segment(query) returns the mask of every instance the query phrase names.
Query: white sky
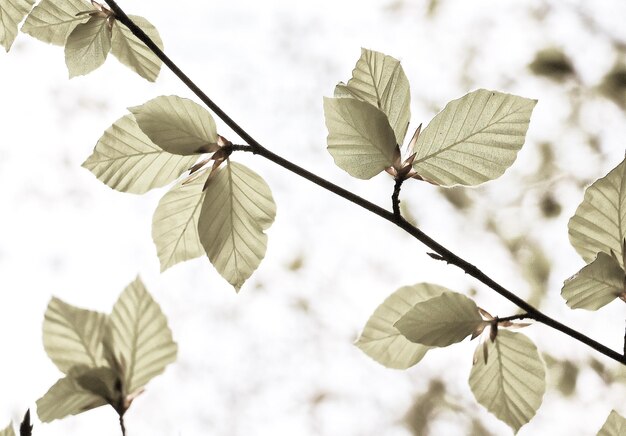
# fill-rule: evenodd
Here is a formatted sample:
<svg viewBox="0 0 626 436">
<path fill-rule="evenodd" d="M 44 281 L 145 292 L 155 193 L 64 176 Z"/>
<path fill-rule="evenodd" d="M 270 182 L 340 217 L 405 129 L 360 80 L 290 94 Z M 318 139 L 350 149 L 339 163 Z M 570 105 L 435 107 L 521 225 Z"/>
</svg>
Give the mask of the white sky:
<svg viewBox="0 0 626 436">
<path fill-rule="evenodd" d="M 404 372 L 382 368 L 352 345 L 367 318 L 386 296 L 402 285 L 431 281 L 461 292 L 474 288 L 479 306 L 504 317 L 515 312 L 510 304 L 453 268 L 429 259 L 423 246 L 390 225 L 257 157 L 234 155 L 268 180 L 278 207 L 277 219 L 270 230 L 267 257 L 238 296 L 204 258 L 184 263 L 161 274 L 150 231 L 152 213 L 165 188 L 140 197 L 111 191 L 81 166 L 103 131 L 129 108 L 159 95 L 194 96 L 166 69 L 152 85 L 111 59 L 95 73 L 68 81 L 62 50 L 20 34 L 10 54 L 0 54 L 0 201 L 0 343 L 3 349 L 0 377 L 0 424 L 17 419 L 61 376 L 42 349 L 41 326 L 44 311 L 52 294 L 77 306 L 108 312 L 122 289 L 139 273 L 168 317 L 180 350 L 178 361 L 147 386 L 146 392 L 134 403 L 126 418 L 129 435 L 409 435 L 401 422 L 414 397 L 426 391 L 433 376 L 446 382 L 450 398 L 472 410 L 493 434 L 508 434 L 508 428 L 475 403 L 467 384 L 474 342 L 432 352 L 416 367 Z M 622 160 L 626 133 L 624 113 L 592 92 L 617 58 L 605 34 L 585 29 L 579 13 L 592 10 L 584 1 L 535 1 L 519 2 L 446 0 L 429 19 L 426 1 L 326 0 L 311 2 L 233 0 L 228 2 L 119 0 L 126 12 L 147 17 L 159 30 L 168 53 L 219 105 L 271 150 L 387 208 L 393 181 L 384 174 L 366 182 L 353 179 L 336 167 L 326 149 L 321 96 L 330 96 L 337 81 L 347 80 L 363 46 L 401 58 L 412 89 L 412 127 L 427 121 L 448 101 L 480 86 L 540 99 L 529 130 L 529 140 L 513 168 L 500 179 L 470 193 L 482 207 L 463 217 L 432 187 L 416 183 L 403 189 L 403 198 L 423 230 L 523 296 L 530 288 L 498 238 L 484 228 L 485 218 L 491 218 L 509 234 L 537 241 L 553 262 L 549 293 L 541 308 L 618 350 L 623 344 L 624 311 L 617 302 L 595 314 L 569 310 L 559 295 L 561 282 L 584 264 L 567 241 L 566 224 L 583 195 L 576 181 L 597 179 Z M 581 373 L 575 399 L 565 399 L 551 388 L 536 418 L 518 433 L 522 435 L 553 434 L 584 435 L 595 433 L 613 408 L 626 415 L 624 385 L 606 386 L 590 369 Z M 564 213 L 549 222 L 539 222 L 532 189 L 544 189 L 551 180 L 526 185 L 540 164 L 539 142 L 552 141 L 557 155 L 556 188 Z M 47 425 L 36 424 L 35 435 L 119 434 L 114 411 L 103 408 Z M 572 57 L 581 82 L 559 85 L 531 75 L 526 67 L 538 49 L 557 45 Z M 561 358 L 588 361 L 590 354 L 611 367 L 611 362 L 570 339 L 541 325 L 525 329 L 541 349 Z M 614 37 L 626 42 L 625 2 L 610 0 L 592 5 L 594 21 Z M 448 411 L 433 425 L 431 434 L 463 434 L 469 417 Z M 580 88 L 583 115 L 576 130 L 567 124 L 571 89 Z M 590 150 L 582 133 L 592 133 L 601 139 L 601 153 Z M 291 272 L 287 266 L 300 257 L 303 267 Z M 232 140 L 236 138 L 218 121 L 218 131 Z"/>
</svg>

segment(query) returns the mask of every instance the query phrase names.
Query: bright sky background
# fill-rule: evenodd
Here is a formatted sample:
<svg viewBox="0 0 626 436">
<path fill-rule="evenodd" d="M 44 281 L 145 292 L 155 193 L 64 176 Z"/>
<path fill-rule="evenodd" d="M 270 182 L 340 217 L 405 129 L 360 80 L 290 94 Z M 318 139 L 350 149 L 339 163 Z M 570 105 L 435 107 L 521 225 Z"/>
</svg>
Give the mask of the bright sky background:
<svg viewBox="0 0 626 436">
<path fill-rule="evenodd" d="M 493 434 L 508 434 L 510 430 L 474 402 L 467 383 L 475 342 L 432 352 L 416 367 L 404 372 L 382 368 L 351 344 L 377 305 L 400 286 L 430 281 L 464 293 L 474 288 L 479 306 L 500 317 L 516 313 L 512 305 L 452 267 L 428 258 L 424 247 L 384 221 L 257 157 L 236 154 L 232 158 L 247 164 L 269 181 L 278 209 L 265 260 L 238 296 L 204 258 L 180 264 L 161 275 L 151 235 L 151 216 L 165 188 L 140 196 L 114 192 L 81 167 L 103 131 L 130 108 L 159 95 L 194 96 L 165 68 L 155 85 L 147 82 L 111 58 L 99 71 L 68 81 L 62 50 L 20 34 L 10 54 L 0 53 L 0 341 L 3 351 L 0 366 L 0 428 L 10 419 L 17 420 L 61 375 L 42 350 L 41 331 L 42 316 L 52 294 L 73 305 L 108 312 L 124 287 L 139 274 L 167 316 L 179 347 L 179 360 L 148 385 L 126 416 L 128 436 L 149 435 L 275 436 L 280 435 L 411 435 L 402 422 L 414 398 L 427 391 L 433 377 L 446 383 L 448 400 L 464 407 L 462 412 L 443 411 L 432 425 L 430 434 L 464 434 L 473 415 Z M 551 0 L 522 2 L 442 0 L 434 10 L 421 0 L 197 1 L 118 0 L 127 13 L 145 16 L 159 29 L 167 52 L 215 101 L 256 138 L 273 151 L 387 208 L 394 183 L 385 173 L 367 182 L 353 179 L 335 166 L 326 149 L 322 97 L 331 95 L 337 81 L 347 80 L 363 46 L 400 58 L 412 88 L 412 130 L 421 122 L 426 123 L 449 101 L 481 86 L 539 99 L 525 145 L 514 167 L 498 180 L 468 193 L 475 205 L 467 214 L 457 211 L 436 188 L 415 182 L 403 189 L 402 199 L 423 230 L 523 297 L 532 290 L 516 261 L 486 224 L 489 220 L 505 238 L 519 238 L 538 247 L 553 263 L 543 310 L 616 349 L 623 347 L 624 309 L 617 301 L 598 312 L 570 311 L 558 294 L 563 280 L 584 265 L 567 240 L 567 221 L 582 198 L 582 187 L 609 171 L 623 159 L 626 122 L 623 111 L 594 91 L 618 57 L 610 38 L 626 43 L 626 3 L 619 0 L 596 2 Z M 582 369 L 573 399 L 550 387 L 538 414 L 519 434 L 594 435 L 613 407 L 625 415 L 625 384 L 606 385 L 594 370 Z M 119 433 L 116 415 L 108 407 L 45 425 L 36 424 L 35 435 L 50 436 L 73 434 L 110 435 Z M 563 335 L 540 325 L 523 331 L 555 357 L 585 363 L 593 356 L 611 369 L 612 362 Z M 572 59 L 579 78 L 560 84 L 531 75 L 527 67 L 539 49 L 558 46 Z M 542 192 L 553 192 L 563 208 L 559 217 L 544 221 L 538 211 L 537 200 Z M 541 165 L 541 143 L 550 142 L 556 159 L 549 181 L 535 177 Z M 578 96 L 579 112 L 572 129 L 572 95 Z M 218 121 L 218 131 L 231 140 L 237 139 Z M 596 151 L 588 143 L 589 134 L 599 139 Z"/>
</svg>

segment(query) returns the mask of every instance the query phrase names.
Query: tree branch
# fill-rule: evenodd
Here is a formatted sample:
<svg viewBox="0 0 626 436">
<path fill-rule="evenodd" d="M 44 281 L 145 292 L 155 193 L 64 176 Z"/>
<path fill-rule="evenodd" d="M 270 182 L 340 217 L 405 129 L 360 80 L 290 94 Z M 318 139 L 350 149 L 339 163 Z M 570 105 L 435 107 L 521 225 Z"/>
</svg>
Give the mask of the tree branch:
<svg viewBox="0 0 626 436">
<path fill-rule="evenodd" d="M 400 194 L 402 184 L 404 179 L 400 177 L 395 178 L 394 190 L 392 196 L 392 208 L 395 219 L 401 219 L 400 202 L 399 196 Z"/>
<path fill-rule="evenodd" d="M 139 39 L 210 109 L 248 145 L 241 145 L 233 146 L 233 150 L 251 152 L 267 159 L 291 172 L 296 174 L 394 224 L 434 251 L 440 259 L 461 269 L 467 274 L 475 278 L 526 312 L 528 317 L 561 332 L 622 364 L 626 365 L 626 357 L 602 344 L 546 315 L 492 279 L 475 266 L 463 259 L 440 244 L 396 213 L 385 209 L 329 181 L 318 176 L 274 153 L 264 147 L 252 137 L 217 105 L 136 25 L 117 4 L 115 0 L 104 0 L 114 13 L 117 20 L 128 27 L 131 32 Z"/>
</svg>

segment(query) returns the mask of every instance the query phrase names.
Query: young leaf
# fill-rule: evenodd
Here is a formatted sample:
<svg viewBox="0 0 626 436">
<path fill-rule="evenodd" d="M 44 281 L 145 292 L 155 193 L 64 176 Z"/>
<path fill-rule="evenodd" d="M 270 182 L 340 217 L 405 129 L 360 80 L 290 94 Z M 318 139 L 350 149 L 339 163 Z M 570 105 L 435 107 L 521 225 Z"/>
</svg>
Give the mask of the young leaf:
<svg viewBox="0 0 626 436">
<path fill-rule="evenodd" d="M 85 75 L 98 68 L 104 63 L 111 48 L 111 31 L 108 18 L 96 15 L 91 17 L 86 23 L 77 25 L 67 38 L 65 49 L 65 58 L 70 78 L 81 75 Z"/>
<path fill-rule="evenodd" d="M 160 59 L 124 25 L 120 23 L 116 20 L 113 25 L 112 34 L 112 46 L 111 53 L 122 63 L 149 81 L 154 82 L 159 74 L 162 63 Z M 129 15 L 132 21 L 138 26 L 154 41 L 157 46 L 163 50 L 163 43 L 157 30 L 149 21 L 144 18 L 139 16 Z"/>
<path fill-rule="evenodd" d="M 83 389 L 104 399 L 110 402 L 116 397 L 115 387 L 118 380 L 118 377 L 112 369 L 108 367 L 99 367 L 97 368 L 90 368 L 75 377 L 78 383 Z"/>
<path fill-rule="evenodd" d="M 139 194 L 144 193 L 151 189 L 163 186 L 171 182 L 177 178 L 195 162 L 197 156 L 183 156 L 167 153 L 153 143 L 140 129 L 132 115 L 126 115 L 115 122 L 112 126 L 107 129 L 96 145 L 93 154 L 81 165 L 86 169 L 90 170 L 99 180 L 115 190 Z"/>
<path fill-rule="evenodd" d="M 353 99 L 343 98 L 324 98 L 324 108 L 326 124 L 329 132 L 327 139 L 329 152 L 334 158 L 335 164 L 353 176 L 362 179 L 369 179 L 393 164 L 394 152 L 397 147 L 395 135 L 384 113 L 368 103 Z"/>
<path fill-rule="evenodd" d="M 625 291 L 625 273 L 616 259 L 606 253 L 600 252 L 594 261 L 581 269 L 578 273 L 566 280 L 562 289 L 561 294 L 569 307 L 573 309 L 580 308 L 590 310 L 596 310 L 609 303 Z"/>
<path fill-rule="evenodd" d="M 204 174 L 187 183 L 183 180 L 177 184 L 161 198 L 153 217 L 152 230 L 152 237 L 156 247 L 161 266 L 161 272 L 178 263 L 201 256 L 205 252 L 198 233 L 198 224 L 202 203 L 205 197 L 203 187 L 209 175 L 208 170 Z"/>
<path fill-rule="evenodd" d="M 419 362 L 430 348 L 426 346 L 408 341 L 393 325 L 416 304 L 438 296 L 450 290 L 437 285 L 426 283 L 420 283 L 415 285 L 402 287 L 389 296 L 371 315 L 355 345 L 371 358 L 388 368 L 401 369 L 406 369 Z"/>
<path fill-rule="evenodd" d="M 75 415 L 92 409 L 107 404 L 107 401 L 102 397 L 86 390 L 80 384 L 77 378 L 89 370 L 85 367 L 73 367 L 67 376 L 57 381 L 48 391 L 43 397 L 37 400 L 37 413 L 41 422 L 50 422 L 56 419 L 61 419 L 70 415 Z"/>
<path fill-rule="evenodd" d="M 415 145 L 416 156 L 413 165 L 416 172 L 426 180 L 443 186 L 464 185 L 476 185 L 499 177 L 514 161 L 524 142 L 532 111 L 537 101 L 508 94 L 480 89 L 450 102 L 430 123 L 420 134 Z"/>
<path fill-rule="evenodd" d="M 84 23 L 89 19 L 89 15 L 76 15 L 80 12 L 86 11 L 94 9 L 92 5 L 82 0 L 41 0 L 30 13 L 21 28 L 22 32 L 26 33 L 44 42 L 59 45 L 64 45 L 70 34 L 79 24 Z"/>
<path fill-rule="evenodd" d="M 102 341 L 107 320 L 104 314 L 75 307 L 68 304 L 57 298 L 52 298 L 45 313 L 43 328 L 43 341 L 44 347 L 49 357 L 62 372 L 67 374 L 75 365 L 82 365 L 86 367 L 94 367 L 106 365 L 106 361 L 103 354 Z"/>
<path fill-rule="evenodd" d="M 245 166 L 238 163 L 227 161 L 225 166 L 215 173 L 208 183 L 198 222 L 198 229 L 201 242 L 211 262 L 220 274 L 238 291 L 258 266 L 265 255 L 267 243 L 267 236 L 264 232 L 274 222 L 276 207 L 269 187 L 260 176 Z"/>
<path fill-rule="evenodd" d="M 160 308 L 147 291 L 138 277 L 123 292 L 114 306 L 110 318 L 111 336 L 115 357 L 122 365 L 125 370 L 123 384 L 126 395 L 132 395 L 144 386 L 153 378 L 162 373 L 167 365 L 175 361 L 177 353 L 177 344 L 173 341 L 171 331 L 167 324 L 167 320 Z"/>
<path fill-rule="evenodd" d="M 605 422 L 602 428 L 598 431 L 598 436 L 622 436 L 626 435 L 626 419 L 619 414 L 614 410 L 612 410 Z"/>
<path fill-rule="evenodd" d="M 541 404 L 545 388 L 545 369 L 536 347 L 531 340 L 521 333 L 514 333 L 500 328 L 494 341 L 488 340 L 487 350 L 488 362 L 483 358 L 478 358 L 471 371 L 469 381 L 470 387 L 477 401 L 485 407 L 498 418 L 510 426 L 516 432 L 533 417 Z"/>
<path fill-rule="evenodd" d="M 591 262 L 599 252 L 609 253 L 613 251 L 616 255 L 621 266 L 623 267 L 623 242 L 626 235 L 626 158 L 605 176 L 596 181 L 586 189 L 583 202 L 579 206 L 568 224 L 570 242 L 586 262 Z"/>
<path fill-rule="evenodd" d="M 335 89 L 335 97 L 351 97 L 368 103 L 378 108 L 387 116 L 389 123 L 393 129 L 397 144 L 402 144 L 404 140 L 410 119 L 410 90 L 408 80 L 398 60 L 394 58 L 372 50 L 362 49 L 361 56 L 352 73 L 352 77 L 347 84 L 340 83 Z"/>
<path fill-rule="evenodd" d="M 210 113 L 201 106 L 190 100 L 175 96 L 161 96 L 151 100 L 140 106 L 128 108 L 134 115 L 140 128 L 154 143 L 167 152 L 180 155 L 193 155 L 217 151 L 217 133 L 215 123 Z"/>
<path fill-rule="evenodd" d="M 15 432 L 14 431 L 12 421 L 7 427 L 1 430 L 0 431 L 0 436 L 15 436 Z"/>
<path fill-rule="evenodd" d="M 35 1 L 36 0 L 4 0 L 0 5 L 0 43 L 5 49 L 8 52 L 14 41 L 17 35 L 18 25 L 31 9 Z"/>
<path fill-rule="evenodd" d="M 464 295 L 454 292 L 446 292 L 441 295 L 416 304 L 396 322 L 395 326 L 409 341 L 429 346 L 444 347 L 461 341 L 466 337 L 474 333 L 479 326 L 484 322 L 474 301 Z"/>
</svg>

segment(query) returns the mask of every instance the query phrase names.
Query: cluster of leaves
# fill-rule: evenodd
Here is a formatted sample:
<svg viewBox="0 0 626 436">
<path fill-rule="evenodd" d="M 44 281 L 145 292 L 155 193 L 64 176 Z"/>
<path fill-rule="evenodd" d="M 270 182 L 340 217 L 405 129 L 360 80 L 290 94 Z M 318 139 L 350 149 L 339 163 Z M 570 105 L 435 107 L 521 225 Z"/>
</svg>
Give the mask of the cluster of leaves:
<svg viewBox="0 0 626 436">
<path fill-rule="evenodd" d="M 82 164 L 107 186 L 120 191 L 140 194 L 154 188 L 163 186 L 175 180 L 188 170 L 190 174 L 175 184 L 161 199 L 154 214 L 152 234 L 163 271 L 180 262 L 206 254 L 219 273 L 238 291 L 258 266 L 265 255 L 267 244 L 266 231 L 275 219 L 276 208 L 270 189 L 263 179 L 248 167 L 229 160 L 232 144 L 217 134 L 215 122 L 208 111 L 190 100 L 174 96 L 162 96 L 130 109 L 131 113 L 117 120 L 98 141 L 92 155 Z"/>
<path fill-rule="evenodd" d="M 45 350 L 52 361 L 65 376 L 57 381 L 37 403 L 37 413 L 43 423 L 73 415 L 107 404 L 111 405 L 121 418 L 150 380 L 164 371 L 167 365 L 175 361 L 178 347 L 173 340 L 166 318 L 138 277 L 121 293 L 110 315 L 78 308 L 53 297 L 47 308 L 43 325 L 43 341 Z"/>
<path fill-rule="evenodd" d="M 588 264 L 577 273 L 565 281 L 561 294 L 571 309 L 580 308 L 590 310 L 597 310 L 617 298 L 626 301 L 626 273 L 624 269 L 626 254 L 626 159 L 605 176 L 596 181 L 586 189 L 584 199 L 568 223 L 570 243 Z"/>
<path fill-rule="evenodd" d="M 128 28 L 117 21 L 113 13 L 105 6 L 95 1 L 87 2 L 83 0 L 42 0 L 30 11 L 36 0 L 4 0 L 0 6 L 0 42 L 8 52 L 17 35 L 19 23 L 26 17 L 21 31 L 47 43 L 65 46 L 65 59 L 70 77 L 88 74 L 102 65 L 110 52 L 122 63 L 149 81 L 155 81 L 160 71 L 161 61 L 155 54 L 130 32 Z M 131 16 L 132 20 L 162 49 L 163 44 L 156 28 L 145 17 Z"/>
</svg>

